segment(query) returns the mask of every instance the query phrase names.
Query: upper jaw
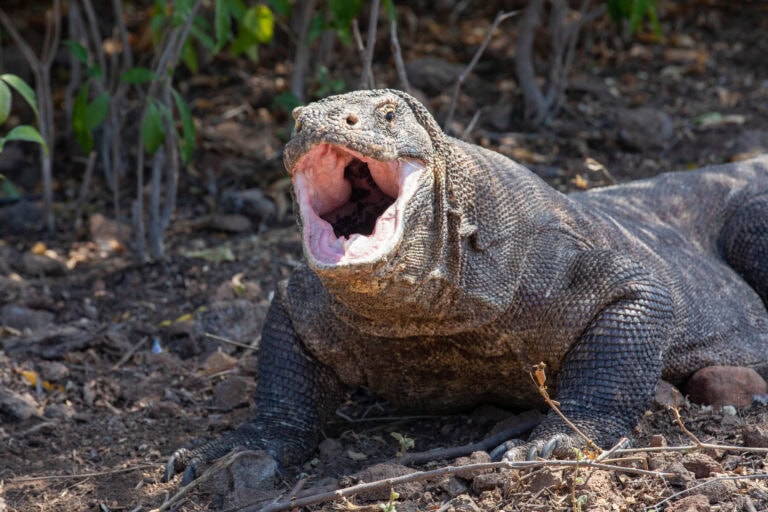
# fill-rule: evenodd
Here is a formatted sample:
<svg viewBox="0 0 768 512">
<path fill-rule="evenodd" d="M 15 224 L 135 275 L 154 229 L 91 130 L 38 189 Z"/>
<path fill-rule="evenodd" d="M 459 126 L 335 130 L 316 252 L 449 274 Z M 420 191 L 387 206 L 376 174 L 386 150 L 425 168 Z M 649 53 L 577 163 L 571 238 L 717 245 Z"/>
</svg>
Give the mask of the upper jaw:
<svg viewBox="0 0 768 512">
<path fill-rule="evenodd" d="M 398 249 L 404 234 L 406 212 L 425 170 L 425 163 L 419 160 L 402 158 L 378 160 L 347 147 L 330 143 L 316 143 L 298 155 L 286 150 L 286 166 L 291 174 L 302 221 L 304 252 L 310 266 L 318 270 L 340 269 L 373 264 L 390 259 Z"/>
</svg>

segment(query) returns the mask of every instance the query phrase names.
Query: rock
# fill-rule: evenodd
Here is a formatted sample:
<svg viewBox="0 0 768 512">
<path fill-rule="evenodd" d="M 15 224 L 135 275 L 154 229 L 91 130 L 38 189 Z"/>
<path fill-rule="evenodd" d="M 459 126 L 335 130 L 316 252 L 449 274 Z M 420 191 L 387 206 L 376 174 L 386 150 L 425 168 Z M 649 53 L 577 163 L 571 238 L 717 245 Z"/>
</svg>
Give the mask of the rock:
<svg viewBox="0 0 768 512">
<path fill-rule="evenodd" d="M 212 214 L 207 220 L 206 225 L 210 230 L 222 231 L 232 233 L 239 233 L 251 231 L 253 227 L 251 221 L 243 215 L 237 214 Z"/>
<path fill-rule="evenodd" d="M 362 482 L 372 482 L 378 480 L 384 480 L 414 473 L 416 470 L 398 464 L 390 463 L 381 463 L 369 467 L 352 475 L 352 479 Z M 394 490 L 399 493 L 402 499 L 406 500 L 424 491 L 424 484 L 420 482 L 411 482 L 394 486 Z M 385 501 L 389 499 L 390 495 L 390 488 L 385 488 L 375 489 L 358 495 L 361 500 L 366 501 Z"/>
<path fill-rule="evenodd" d="M 440 510 L 444 510 L 447 512 L 480 512 L 481 509 L 470 496 L 466 494 L 457 496 L 441 507 Z"/>
<path fill-rule="evenodd" d="M 694 402 L 717 406 L 730 405 L 741 408 L 749 407 L 753 400 L 754 395 L 765 394 L 768 390 L 768 386 L 763 378 L 753 369 L 744 367 L 724 366 L 711 366 L 699 370 L 692 375 L 685 386 L 685 392 Z"/>
<path fill-rule="evenodd" d="M 764 424 L 755 424 L 753 425 L 745 425 L 742 429 L 743 442 L 746 447 L 759 447 L 764 448 L 768 447 L 768 425 Z"/>
<path fill-rule="evenodd" d="M 41 361 L 38 365 L 40 375 L 43 380 L 56 383 L 64 383 L 71 373 L 68 367 L 62 363 L 55 361 Z"/>
<path fill-rule="evenodd" d="M 548 468 L 542 468 L 542 469 L 533 473 L 530 478 L 529 485 L 532 493 L 537 493 L 542 490 L 550 488 L 555 489 L 560 488 L 563 484 L 562 475 L 562 471 L 554 471 Z"/>
<path fill-rule="evenodd" d="M 272 221 L 277 215 L 277 209 L 274 202 L 259 188 L 253 188 L 242 190 L 232 189 L 224 191 L 221 198 L 221 207 L 224 212 L 228 213 L 244 215 L 257 222 Z"/>
<path fill-rule="evenodd" d="M 641 151 L 646 150 L 665 147 L 669 142 L 674 133 L 673 120 L 662 110 L 650 107 L 641 107 L 634 109 L 619 109 L 615 118 L 618 141 L 630 149 Z"/>
<path fill-rule="evenodd" d="M 664 408 L 665 407 L 673 407 L 684 404 L 686 400 L 676 387 L 664 380 L 659 380 L 655 391 L 654 402 L 657 406 Z"/>
<path fill-rule="evenodd" d="M 97 213 L 90 216 L 88 220 L 89 230 L 91 240 L 99 246 L 99 248 L 108 252 L 119 251 L 123 251 L 133 238 L 133 234 L 131 226 L 118 222 L 103 215 Z"/>
<path fill-rule="evenodd" d="M 233 375 L 219 383 L 214 387 L 213 394 L 213 405 L 225 411 L 231 410 L 239 406 L 250 403 L 249 383 L 247 379 L 236 375 Z"/>
<path fill-rule="evenodd" d="M 238 367 L 238 359 L 221 351 L 215 351 L 208 356 L 202 366 L 202 373 L 206 376 L 212 375 Z"/>
<path fill-rule="evenodd" d="M 467 492 L 468 487 L 462 480 L 454 476 L 446 478 L 439 483 L 439 487 L 449 496 L 454 497 Z"/>
<path fill-rule="evenodd" d="M 181 407 L 175 402 L 168 400 L 163 400 L 159 401 L 152 401 L 148 403 L 145 409 L 147 417 L 154 419 L 166 419 L 177 418 L 182 415 Z"/>
<path fill-rule="evenodd" d="M 73 418 L 75 414 L 75 410 L 70 405 L 62 404 L 54 404 L 46 405 L 43 414 L 46 418 L 55 419 L 69 419 Z"/>
<path fill-rule="evenodd" d="M 656 434 L 651 437 L 650 442 L 650 446 L 653 447 L 666 447 L 668 444 L 666 439 L 663 435 L 659 434 Z"/>
<path fill-rule="evenodd" d="M 37 203 L 25 200 L 22 200 L 8 206 L 0 207 L 0 234 L 19 235 L 38 232 L 42 229 L 44 221 L 44 213 L 42 208 Z M 0 155 L 5 154 L 4 150 Z"/>
<path fill-rule="evenodd" d="M 688 496 L 674 502 L 664 509 L 667 512 L 709 512 L 710 510 L 709 500 L 706 495 L 699 494 L 692 496 Z"/>
<path fill-rule="evenodd" d="M 257 501 L 262 501 L 278 494 L 274 489 L 274 482 L 277 474 L 278 464 L 268 452 L 261 450 L 237 450 L 217 460 L 214 464 L 199 481 L 199 487 L 201 491 L 215 497 L 217 503 L 212 504 L 214 509 L 218 510 L 224 508 L 245 508 Z"/>
<path fill-rule="evenodd" d="M 504 489 L 512 477 L 511 474 L 511 470 L 502 470 L 498 472 L 486 473 L 477 475 L 472 481 L 472 491 L 477 494 L 479 494 L 485 491 L 490 491 L 496 489 Z"/>
<path fill-rule="evenodd" d="M 28 329 L 31 330 L 52 324 L 54 320 L 54 314 L 50 312 L 42 310 L 37 310 L 14 304 L 7 304 L 0 309 L 0 324 L 21 331 Z"/>
<path fill-rule="evenodd" d="M 491 458 L 488 452 L 482 451 L 477 451 L 472 453 L 469 457 L 463 457 L 457 458 L 454 465 L 457 466 L 464 466 L 473 464 L 486 463 L 491 462 Z M 459 472 L 455 473 L 458 477 L 470 480 L 482 473 L 493 471 L 489 469 L 482 472 L 478 471 Z"/>
<path fill-rule="evenodd" d="M 4 418 L 16 421 L 22 421 L 28 419 L 33 416 L 40 416 L 34 399 L 28 394 L 22 395 L 0 385 L 0 418 Z"/>
<path fill-rule="evenodd" d="M 710 504 L 717 504 L 721 505 L 730 502 L 734 497 L 739 495 L 738 485 L 733 480 L 720 480 L 714 479 L 706 485 L 701 487 L 699 492 L 707 497 Z"/>
<path fill-rule="evenodd" d="M 684 455 L 682 461 L 683 466 L 694 474 L 696 479 L 706 478 L 712 475 L 712 473 L 722 473 L 723 469 L 721 465 L 710 456 L 700 452 L 695 452 Z"/>
<path fill-rule="evenodd" d="M 221 347 L 225 350 L 231 346 L 222 347 L 222 343 L 205 336 L 206 332 L 241 343 L 249 345 L 259 337 L 265 319 L 268 306 L 241 299 L 230 301 L 219 301 L 211 303 L 206 311 L 199 314 L 196 323 L 196 332 L 207 346 L 208 344 L 213 351 Z"/>
<path fill-rule="evenodd" d="M 23 274 L 36 277 L 49 276 L 61 276 L 67 273 L 67 267 L 63 262 L 45 255 L 39 254 L 28 253 L 23 254 L 21 265 L 18 269 Z"/>
</svg>

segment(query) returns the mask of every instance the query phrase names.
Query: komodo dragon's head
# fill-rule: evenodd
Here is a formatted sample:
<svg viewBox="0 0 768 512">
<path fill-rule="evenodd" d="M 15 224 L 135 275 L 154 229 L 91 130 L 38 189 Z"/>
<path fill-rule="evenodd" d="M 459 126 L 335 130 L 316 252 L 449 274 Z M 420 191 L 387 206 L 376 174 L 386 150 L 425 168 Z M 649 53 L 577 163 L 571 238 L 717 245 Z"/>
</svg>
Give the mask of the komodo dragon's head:
<svg viewBox="0 0 768 512">
<path fill-rule="evenodd" d="M 404 237 L 417 222 L 419 215 L 432 208 L 435 158 L 434 134 L 442 132 L 426 109 L 412 97 L 395 90 L 361 91 L 331 97 L 294 110 L 295 130 L 285 149 L 284 158 L 285 165 L 293 180 L 296 201 L 300 211 L 305 255 L 311 267 L 326 274 L 376 266 L 393 258 L 401 248 Z M 424 229 L 425 220 L 422 216 L 418 228 Z"/>
</svg>

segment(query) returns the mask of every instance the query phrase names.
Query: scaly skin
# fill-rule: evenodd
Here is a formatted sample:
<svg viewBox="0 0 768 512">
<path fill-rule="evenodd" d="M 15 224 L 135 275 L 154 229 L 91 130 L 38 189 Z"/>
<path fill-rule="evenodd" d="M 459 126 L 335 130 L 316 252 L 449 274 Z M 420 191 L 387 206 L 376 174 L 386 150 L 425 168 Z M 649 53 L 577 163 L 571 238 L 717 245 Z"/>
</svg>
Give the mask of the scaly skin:
<svg viewBox="0 0 768 512">
<path fill-rule="evenodd" d="M 266 449 L 283 465 L 303 460 L 313 453 L 322 426 L 349 387 L 364 385 L 406 410 L 457 411 L 482 403 L 521 408 L 543 406 L 528 374 L 534 363 L 545 362 L 551 390 L 566 416 L 604 448 L 630 432 L 650 400 L 659 377 L 679 383 L 700 367 L 716 364 L 752 366 L 765 375 L 768 360 L 768 157 L 690 172 L 670 173 L 648 180 L 566 196 L 558 193 L 522 166 L 494 152 L 445 136 L 424 106 L 399 90 L 362 91 L 331 97 L 294 111 L 297 127 L 285 150 L 285 166 L 294 178 L 301 209 L 308 267 L 298 269 L 276 296 L 262 335 L 256 417 L 239 429 L 194 451 L 180 450 L 169 461 L 165 478 L 185 469 L 185 483 L 195 477 L 199 467 L 238 446 Z M 351 158 L 357 173 L 364 158 L 378 182 L 404 162 L 421 171 L 411 195 L 396 204 L 398 227 L 390 245 L 357 240 L 367 250 L 334 263 L 318 240 L 326 210 L 338 207 L 342 178 L 327 178 Z M 568 456 L 583 441 L 552 412 L 523 445 L 504 444 L 495 454 L 511 460 L 536 455 Z M 395 163 L 377 169 L 374 160 Z"/>
</svg>

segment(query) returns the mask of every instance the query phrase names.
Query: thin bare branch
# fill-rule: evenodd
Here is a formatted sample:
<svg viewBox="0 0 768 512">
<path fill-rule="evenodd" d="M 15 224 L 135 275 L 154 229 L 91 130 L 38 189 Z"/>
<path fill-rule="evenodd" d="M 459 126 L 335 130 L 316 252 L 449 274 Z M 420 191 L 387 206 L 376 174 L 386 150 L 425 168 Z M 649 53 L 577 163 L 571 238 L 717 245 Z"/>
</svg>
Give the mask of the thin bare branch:
<svg viewBox="0 0 768 512">
<path fill-rule="evenodd" d="M 489 44 L 495 31 L 502 22 L 507 19 L 518 14 L 519 10 L 510 12 L 499 11 L 496 16 L 493 22 L 489 28 L 483 41 L 470 62 L 463 72 L 458 77 L 455 85 L 448 115 L 444 124 L 444 129 L 448 131 L 452 122 L 461 87 L 468 76 L 474 68 Z"/>
<path fill-rule="evenodd" d="M 360 89 L 370 89 L 375 87 L 374 78 L 372 68 L 372 63 L 376 38 L 379 10 L 380 4 L 380 0 L 372 0 L 370 8 L 370 15 L 369 19 L 367 37 L 364 54 L 363 63 L 363 69 L 360 84 Z"/>
<path fill-rule="evenodd" d="M 390 31 L 391 47 L 395 62 L 395 64 L 402 90 L 403 90 L 411 95 L 411 89 L 403 59 L 400 45 L 397 33 L 397 23 L 395 19 L 391 19 L 390 22 Z"/>
<path fill-rule="evenodd" d="M 299 34 L 293 71 L 291 77 L 291 92 L 300 102 L 304 102 L 305 77 L 309 62 L 309 31 L 314 10 L 315 0 L 304 0 L 298 3 L 298 8 L 294 10 L 298 18 L 298 30 Z"/>
</svg>

